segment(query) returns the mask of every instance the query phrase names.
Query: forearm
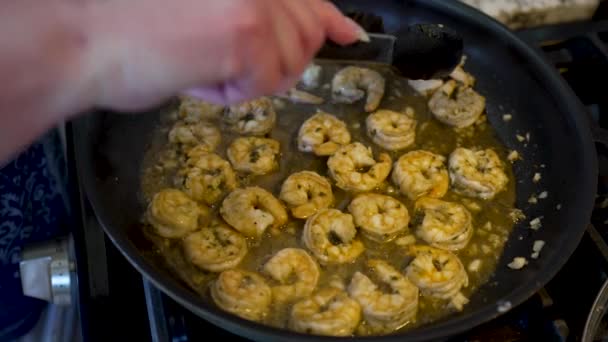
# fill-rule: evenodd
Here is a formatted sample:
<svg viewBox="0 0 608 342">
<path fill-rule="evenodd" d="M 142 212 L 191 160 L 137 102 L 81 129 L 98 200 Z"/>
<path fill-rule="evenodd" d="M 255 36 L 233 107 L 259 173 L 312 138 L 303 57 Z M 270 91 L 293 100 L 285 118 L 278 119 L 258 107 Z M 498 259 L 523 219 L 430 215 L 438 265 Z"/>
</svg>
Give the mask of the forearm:
<svg viewBox="0 0 608 342">
<path fill-rule="evenodd" d="M 93 85 L 93 78 L 83 66 L 85 53 L 87 49 L 87 37 L 81 24 L 83 11 L 82 2 L 65 0 L 21 0 L 17 1 L 3 1 L 0 6 L 0 166 L 46 130 L 69 115 L 82 110 L 90 105 Z"/>
</svg>

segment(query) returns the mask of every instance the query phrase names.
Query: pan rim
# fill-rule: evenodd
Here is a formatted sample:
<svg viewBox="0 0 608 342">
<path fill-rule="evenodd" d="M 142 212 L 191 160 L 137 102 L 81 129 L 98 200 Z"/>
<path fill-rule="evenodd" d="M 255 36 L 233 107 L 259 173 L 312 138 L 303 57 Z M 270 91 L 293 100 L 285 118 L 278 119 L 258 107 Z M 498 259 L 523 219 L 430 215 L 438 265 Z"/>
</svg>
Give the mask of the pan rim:
<svg viewBox="0 0 608 342">
<path fill-rule="evenodd" d="M 482 13 L 462 3 L 454 1 L 427 0 L 416 1 L 416 5 L 430 8 L 459 18 L 463 18 L 485 28 L 495 35 L 504 38 L 519 55 L 526 59 L 540 81 L 546 86 L 549 93 L 560 96 L 555 98 L 571 115 L 573 130 L 581 134 L 581 143 L 584 149 L 581 158 L 586 166 L 588 174 L 581 178 L 580 188 L 587 193 L 595 193 L 597 184 L 597 159 L 589 122 L 585 118 L 582 105 L 569 87 L 552 66 L 548 65 L 538 51 L 530 46 L 501 24 Z M 157 288 L 184 307 L 213 324 L 242 336 L 259 340 L 339 341 L 343 338 L 308 335 L 271 327 L 243 319 L 225 312 L 211 305 L 173 278 L 169 279 L 140 253 L 136 246 L 123 235 L 113 234 L 111 228 L 98 216 L 99 222 L 112 242 L 137 270 Z M 355 338 L 359 340 L 392 341 L 402 340 L 417 341 L 437 339 L 458 334 L 502 315 L 494 305 L 433 324 L 393 335 L 361 337 Z M 515 307 L 527 300 L 541 287 L 554 277 L 570 257 L 580 242 L 591 215 L 594 199 L 590 195 L 586 203 L 581 203 L 581 225 L 570 238 L 578 243 L 568 245 L 558 256 L 554 257 L 555 267 L 538 272 L 533 281 L 517 287 L 510 293 L 504 295 L 502 299 L 511 303 Z M 93 188 L 94 180 L 82 181 L 88 198 L 95 212 L 102 208 Z M 84 174 L 93 175 L 90 165 L 83 166 Z M 84 147 L 76 146 L 77 150 Z"/>
</svg>

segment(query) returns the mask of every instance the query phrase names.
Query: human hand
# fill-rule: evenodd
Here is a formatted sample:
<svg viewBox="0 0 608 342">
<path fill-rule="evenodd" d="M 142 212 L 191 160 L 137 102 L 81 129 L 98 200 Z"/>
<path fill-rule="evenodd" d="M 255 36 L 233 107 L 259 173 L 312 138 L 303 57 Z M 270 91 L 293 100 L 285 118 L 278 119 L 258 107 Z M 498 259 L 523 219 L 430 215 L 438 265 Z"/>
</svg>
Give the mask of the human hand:
<svg viewBox="0 0 608 342">
<path fill-rule="evenodd" d="M 181 91 L 215 103 L 232 103 L 285 90 L 295 84 L 306 66 L 326 39 L 330 39 L 340 44 L 348 44 L 365 38 L 365 32 L 351 20 L 343 16 L 331 3 L 320 0 L 147 0 L 101 1 L 91 5 L 88 31 L 90 48 L 87 65 L 95 70 L 95 104 L 119 110 L 139 110 L 155 104 Z"/>
</svg>

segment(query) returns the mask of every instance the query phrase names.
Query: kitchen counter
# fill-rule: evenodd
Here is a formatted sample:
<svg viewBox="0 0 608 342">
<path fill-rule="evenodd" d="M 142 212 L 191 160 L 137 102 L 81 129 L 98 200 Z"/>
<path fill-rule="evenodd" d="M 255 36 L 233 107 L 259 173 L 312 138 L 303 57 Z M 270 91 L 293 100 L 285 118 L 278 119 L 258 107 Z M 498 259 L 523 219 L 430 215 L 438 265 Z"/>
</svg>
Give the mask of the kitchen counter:
<svg viewBox="0 0 608 342">
<path fill-rule="evenodd" d="M 600 0 L 459 0 L 477 8 L 513 29 L 517 29 L 559 23 L 586 20 L 592 17 L 599 4 Z"/>
</svg>

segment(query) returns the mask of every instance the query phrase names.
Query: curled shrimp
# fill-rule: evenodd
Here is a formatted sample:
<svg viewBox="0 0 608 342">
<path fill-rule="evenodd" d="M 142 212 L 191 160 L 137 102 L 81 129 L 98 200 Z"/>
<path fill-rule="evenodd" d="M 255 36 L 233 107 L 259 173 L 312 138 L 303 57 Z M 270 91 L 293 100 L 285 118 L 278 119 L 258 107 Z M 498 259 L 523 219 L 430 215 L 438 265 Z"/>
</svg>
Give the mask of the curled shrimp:
<svg viewBox="0 0 608 342">
<path fill-rule="evenodd" d="M 334 116 L 323 112 L 320 112 L 307 119 L 300 128 L 297 139 L 299 150 L 305 152 L 312 152 L 319 156 L 328 156 L 333 154 L 340 147 L 351 142 L 351 136 L 345 123 Z"/>
<path fill-rule="evenodd" d="M 327 163 L 330 174 L 339 188 L 349 191 L 369 191 L 381 185 L 391 172 L 391 159 L 389 155 L 385 153 L 381 153 L 378 157 L 378 162 L 374 158 L 371 149 L 360 143 L 356 142 L 339 148 L 328 160 Z"/>
<path fill-rule="evenodd" d="M 463 148 L 458 148 L 450 154 L 449 163 L 450 177 L 455 191 L 464 195 L 484 199 L 490 199 L 494 198 L 496 194 L 504 190 L 508 182 L 508 178 L 504 170 L 504 165 L 496 153 L 491 149 L 479 150 L 475 150 Z"/>
<path fill-rule="evenodd" d="M 334 101 L 342 103 L 353 103 L 362 99 L 367 92 L 367 98 L 364 111 L 371 112 L 377 109 L 384 95 L 385 89 L 385 78 L 379 73 L 370 69 L 352 66 L 348 66 L 337 72 L 332 81 L 332 90 Z"/>
<path fill-rule="evenodd" d="M 398 234 L 407 229 L 409 221 L 409 215 L 407 209 L 403 203 L 392 197 L 378 194 L 367 193 L 358 195 L 349 204 L 348 209 L 353 216 L 355 225 L 361 229 L 362 233 L 371 239 L 380 242 L 384 242 L 392 240 Z"/>
<path fill-rule="evenodd" d="M 465 248 L 472 237 L 473 233 L 472 218 L 470 212 L 461 204 L 429 198 L 421 198 L 416 202 L 413 223 L 415 227 L 417 236 L 432 246 L 452 251 L 456 251 Z"/>
<path fill-rule="evenodd" d="M 390 151 L 404 149 L 410 146 L 414 143 L 416 134 L 416 121 L 407 115 L 393 111 L 387 110 L 379 110 L 369 115 L 366 120 L 367 133 L 374 143 L 385 149 Z"/>
<path fill-rule="evenodd" d="M 211 225 L 189 235 L 184 239 L 182 243 L 184 254 L 188 260 L 201 269 L 212 272 L 219 272 L 236 267 L 242 260 L 248 252 L 247 242 L 244 236 L 222 223 L 217 222 Z"/>
<path fill-rule="evenodd" d="M 187 123 L 178 121 L 169 132 L 169 142 L 186 147 L 191 147 L 199 145 L 203 145 L 210 151 L 215 150 L 221 141 L 221 134 L 219 128 L 211 123 L 203 121 L 192 123 Z"/>
<path fill-rule="evenodd" d="M 355 273 L 348 287 L 348 292 L 361 306 L 363 310 L 363 316 L 373 332 L 378 333 L 389 333 L 404 326 L 413 320 L 417 314 L 418 306 L 419 289 L 404 276 L 385 261 L 374 259 L 367 262 L 373 277 L 378 281 L 372 281 L 369 277 L 360 272 Z M 383 286 L 387 290 L 382 290 Z"/>
<path fill-rule="evenodd" d="M 271 100 L 265 97 L 229 107 L 224 114 L 224 122 L 235 132 L 241 134 L 261 136 L 270 132 L 274 127 L 276 120 L 276 113 Z"/>
<path fill-rule="evenodd" d="M 257 175 L 262 175 L 270 172 L 278 168 L 278 156 L 280 152 L 280 143 L 272 139 L 253 137 L 241 137 L 234 140 L 228 148 L 227 153 L 228 158 L 233 166 L 235 170 L 250 173 Z"/>
<path fill-rule="evenodd" d="M 263 271 L 281 284 L 271 287 L 274 300 L 281 303 L 292 301 L 304 298 L 310 295 L 315 289 L 317 285 L 320 273 L 319 268 L 316 262 L 305 250 L 297 248 L 285 248 L 278 252 L 264 264 Z"/>
<path fill-rule="evenodd" d="M 458 83 L 454 79 L 447 82 L 431 96 L 428 105 L 434 116 L 441 122 L 448 125 L 460 128 L 472 125 L 481 115 L 485 108 L 485 98 L 471 88 Z"/>
<path fill-rule="evenodd" d="M 321 290 L 313 294 L 312 297 L 302 300 L 294 305 L 292 308 L 288 324 L 289 328 L 297 332 L 331 336 L 351 336 L 361 321 L 361 307 L 357 302 L 349 297 L 347 293 L 342 290 L 330 287 Z"/>
<path fill-rule="evenodd" d="M 323 209 L 307 219 L 304 228 L 302 238 L 304 244 L 322 264 L 340 264 L 354 261 L 364 250 L 364 246 L 362 242 L 356 238 L 357 231 L 354 225 L 352 216 L 341 212 L 335 209 Z"/>
<path fill-rule="evenodd" d="M 269 192 L 259 187 L 250 187 L 242 189 L 236 189 L 227 196 L 222 203 L 220 210 L 221 215 L 227 223 L 243 234 L 249 237 L 261 237 L 267 228 L 277 228 L 285 224 L 288 219 L 287 213 L 282 203 Z"/>
<path fill-rule="evenodd" d="M 331 186 L 329 180 L 312 171 L 302 171 L 290 175 L 284 182 L 281 189 L 280 199 L 284 201 L 290 209 L 293 217 L 304 219 L 314 214 L 321 209 L 328 208 L 333 204 L 334 198 Z"/>
<path fill-rule="evenodd" d="M 197 203 L 180 190 L 174 189 L 165 189 L 155 194 L 152 199 L 148 207 L 146 214 L 146 218 L 153 228 L 157 235 L 167 238 L 180 238 L 197 229 L 200 221 L 206 219 L 210 213 L 208 208 Z"/>
<path fill-rule="evenodd" d="M 212 284 L 210 294 L 215 303 L 222 309 L 246 319 L 254 321 L 261 321 L 268 313 L 272 299 L 272 293 L 270 288 L 262 276 L 255 273 L 242 270 L 227 270 L 222 272 L 214 283 Z"/>
<path fill-rule="evenodd" d="M 420 290 L 424 295 L 446 300 L 450 300 L 458 309 L 462 309 L 462 304 L 467 302 L 462 300 L 463 296 L 460 291 L 464 287 L 468 285 L 468 276 L 463 265 L 457 256 L 448 251 L 428 246 L 411 246 L 409 252 L 415 257 L 406 268 L 406 275 Z"/>
<path fill-rule="evenodd" d="M 210 205 L 215 203 L 221 199 L 226 193 L 236 188 L 237 184 L 236 176 L 229 162 L 214 153 L 207 152 L 206 147 L 204 146 L 192 149 L 188 152 L 189 158 L 187 162 L 187 168 L 183 171 L 185 174 L 184 186 L 188 194 L 194 199 L 198 201 L 202 201 Z"/>
<path fill-rule="evenodd" d="M 189 96 L 182 96 L 180 99 L 180 104 L 178 112 L 178 117 L 188 123 L 197 123 L 206 120 L 214 120 L 219 118 L 224 110 L 224 106 L 212 104 Z"/>
<path fill-rule="evenodd" d="M 425 196 L 435 198 L 442 198 L 446 193 L 449 186 L 449 177 L 444 157 L 424 150 L 419 150 L 406 153 L 401 156 L 395 164 L 392 176 L 392 180 L 399 188 L 401 193 L 407 196 L 412 200 Z"/>
</svg>

